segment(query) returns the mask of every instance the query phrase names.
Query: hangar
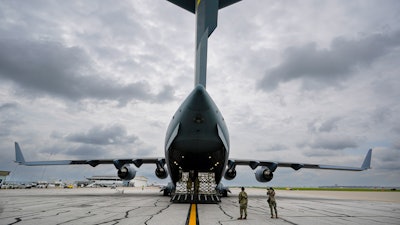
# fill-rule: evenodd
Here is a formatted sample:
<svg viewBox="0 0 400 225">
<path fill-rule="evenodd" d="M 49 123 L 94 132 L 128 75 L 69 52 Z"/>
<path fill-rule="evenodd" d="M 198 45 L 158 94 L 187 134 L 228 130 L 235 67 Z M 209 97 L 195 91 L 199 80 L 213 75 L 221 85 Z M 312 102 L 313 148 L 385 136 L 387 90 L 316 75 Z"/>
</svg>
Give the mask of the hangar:
<svg viewBox="0 0 400 225">
<path fill-rule="evenodd" d="M 10 171 L 0 171 L 0 187 L 6 179 L 6 178 L 10 173 Z"/>
<path fill-rule="evenodd" d="M 137 176 L 132 180 L 129 182 L 123 181 L 117 176 L 105 175 L 103 175 L 99 176 L 93 176 L 85 179 L 90 180 L 91 184 L 95 184 L 109 186 L 113 185 L 120 186 L 124 186 L 143 187 L 147 187 L 148 185 L 148 178 L 147 178 L 143 176 Z"/>
</svg>

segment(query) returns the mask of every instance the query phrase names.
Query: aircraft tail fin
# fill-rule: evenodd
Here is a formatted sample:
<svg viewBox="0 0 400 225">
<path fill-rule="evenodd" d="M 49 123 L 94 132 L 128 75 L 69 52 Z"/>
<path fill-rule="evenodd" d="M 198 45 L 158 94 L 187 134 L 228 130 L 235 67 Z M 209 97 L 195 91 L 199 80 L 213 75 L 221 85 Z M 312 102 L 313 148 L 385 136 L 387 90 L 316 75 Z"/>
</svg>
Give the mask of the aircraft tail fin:
<svg viewBox="0 0 400 225">
<path fill-rule="evenodd" d="M 217 24 L 218 10 L 222 8 L 226 7 L 240 1 L 241 0 L 167 0 L 170 2 L 195 14 L 196 14 L 196 41 L 195 66 L 195 79 L 194 86 L 201 85 L 206 87 L 207 54 L 208 38 L 216 28 Z"/>
<path fill-rule="evenodd" d="M 15 144 L 15 152 L 16 158 L 15 162 L 21 164 L 25 164 L 25 160 L 19 145 L 16 141 Z"/>
<path fill-rule="evenodd" d="M 365 158 L 361 167 L 362 170 L 366 170 L 371 168 L 370 163 L 371 165 L 372 149 L 370 149 L 367 154 Z"/>
</svg>

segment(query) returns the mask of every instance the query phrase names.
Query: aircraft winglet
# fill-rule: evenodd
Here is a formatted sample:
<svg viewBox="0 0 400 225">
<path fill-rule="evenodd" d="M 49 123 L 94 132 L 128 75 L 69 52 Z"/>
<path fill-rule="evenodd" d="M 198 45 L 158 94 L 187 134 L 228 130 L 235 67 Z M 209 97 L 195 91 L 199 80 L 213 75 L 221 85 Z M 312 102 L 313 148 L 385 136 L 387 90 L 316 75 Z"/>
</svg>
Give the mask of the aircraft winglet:
<svg viewBox="0 0 400 225">
<path fill-rule="evenodd" d="M 18 143 L 16 141 L 15 144 L 15 152 L 16 158 L 15 162 L 23 165 L 24 163 L 25 165 L 25 160 L 21 150 Z"/>
<path fill-rule="evenodd" d="M 361 167 L 362 170 L 366 170 L 371 168 L 370 164 L 371 164 L 372 149 L 370 149 L 367 154 L 365 158 Z"/>
</svg>

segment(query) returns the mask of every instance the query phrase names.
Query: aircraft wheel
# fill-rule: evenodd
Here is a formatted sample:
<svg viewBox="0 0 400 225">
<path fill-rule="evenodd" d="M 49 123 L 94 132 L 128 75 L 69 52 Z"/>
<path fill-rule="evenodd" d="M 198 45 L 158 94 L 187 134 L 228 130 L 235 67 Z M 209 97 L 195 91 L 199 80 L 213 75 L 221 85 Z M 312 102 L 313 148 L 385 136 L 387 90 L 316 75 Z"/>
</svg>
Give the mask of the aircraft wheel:
<svg viewBox="0 0 400 225">
<path fill-rule="evenodd" d="M 163 196 L 168 196 L 170 194 L 168 190 L 164 190 L 163 192 Z"/>
</svg>

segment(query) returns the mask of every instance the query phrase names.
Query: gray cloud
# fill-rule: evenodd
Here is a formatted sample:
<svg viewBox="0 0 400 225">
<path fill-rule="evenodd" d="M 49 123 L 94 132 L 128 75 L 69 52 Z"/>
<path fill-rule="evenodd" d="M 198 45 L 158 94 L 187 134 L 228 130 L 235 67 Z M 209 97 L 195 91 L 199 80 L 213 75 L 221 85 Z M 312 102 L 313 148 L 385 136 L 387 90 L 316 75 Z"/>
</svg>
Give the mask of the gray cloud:
<svg viewBox="0 0 400 225">
<path fill-rule="evenodd" d="M 394 133 L 399 134 L 400 134 L 400 123 L 396 121 L 393 125 L 392 129 L 391 129 Z"/>
<path fill-rule="evenodd" d="M 90 59 L 83 49 L 76 47 L 67 47 L 59 43 L 44 41 L 29 41 L 21 39 L 16 40 L 4 39 L 0 39 L 0 74 L 0 78 L 13 81 L 19 87 L 19 91 L 31 97 L 42 95 L 47 95 L 59 97 L 73 101 L 85 99 L 106 100 L 113 100 L 117 101 L 121 104 L 125 104 L 133 99 L 155 102 L 165 101 L 173 99 L 173 92 L 167 85 L 162 93 L 152 94 L 150 86 L 147 82 L 143 80 L 127 84 L 121 84 L 114 80 L 107 79 L 103 78 L 94 68 L 94 64 Z"/>
<path fill-rule="evenodd" d="M 336 129 L 337 129 L 337 124 L 340 119 L 341 118 L 334 117 L 336 118 L 332 118 L 322 123 L 319 129 L 320 132 L 330 132 Z"/>
<path fill-rule="evenodd" d="M 13 131 L 15 127 L 21 124 L 21 122 L 17 120 L 13 119 L 5 119 L 0 121 L 0 137 L 9 136 Z"/>
<path fill-rule="evenodd" d="M 71 147 L 71 146 L 68 148 L 63 150 L 62 153 L 69 155 L 74 156 L 78 158 L 90 158 L 88 157 L 96 158 L 100 158 L 97 156 L 102 156 L 109 155 L 109 150 L 101 146 L 85 145 L 80 145 L 76 147 Z"/>
<path fill-rule="evenodd" d="M 400 170 L 400 162 L 399 164 L 400 157 L 400 149 L 392 148 L 377 148 L 379 149 L 374 149 L 374 153 L 373 154 L 374 158 L 373 162 L 373 168 L 387 170 Z"/>
<path fill-rule="evenodd" d="M 16 103 L 10 103 L 12 102 L 8 103 L 0 104 L 0 111 L 12 109 L 14 109 L 18 107 L 18 104 Z"/>
<path fill-rule="evenodd" d="M 372 119 L 377 123 L 383 123 L 387 121 L 389 121 L 392 116 L 392 109 L 387 106 L 385 107 L 378 108 L 373 112 Z"/>
<path fill-rule="evenodd" d="M 125 127 L 121 125 L 115 125 L 107 127 L 101 126 L 92 128 L 86 132 L 82 133 L 77 133 L 68 135 L 65 139 L 68 141 L 73 142 L 88 144 L 97 145 L 104 145 L 127 144 L 131 144 L 138 140 L 138 137 L 132 135 L 128 135 L 127 131 Z"/>
<path fill-rule="evenodd" d="M 358 146 L 356 141 L 349 137 L 343 136 L 335 136 L 332 135 L 328 136 L 322 136 L 318 137 L 313 141 L 309 144 L 310 147 L 318 149 L 336 150 L 340 150 L 348 148 L 355 148 Z"/>
<path fill-rule="evenodd" d="M 261 148 L 260 148 L 255 151 L 261 152 L 265 152 L 278 151 L 287 150 L 288 148 L 288 146 L 281 144 L 273 144 L 275 145 L 268 146 Z"/>
<path fill-rule="evenodd" d="M 400 140 L 395 140 L 392 144 L 393 149 L 400 151 Z M 399 159 L 400 161 L 400 158 Z"/>
<path fill-rule="evenodd" d="M 328 150 L 324 149 L 320 149 L 318 150 L 310 150 L 304 151 L 304 155 L 307 157 L 326 157 L 335 156 L 335 157 L 337 156 L 337 152 L 335 151 Z"/>
<path fill-rule="evenodd" d="M 15 119 L 10 115 L 15 115 L 17 110 L 19 106 L 18 103 L 12 102 L 6 102 L 8 103 L 0 104 L 0 137 L 3 137 L 8 136 L 12 133 L 14 128 L 23 122 L 20 121 Z"/>
<path fill-rule="evenodd" d="M 338 117 L 334 117 L 329 119 L 328 119 L 325 121 L 320 123 L 319 121 L 313 121 L 308 124 L 308 129 L 309 131 L 314 133 L 317 132 L 331 132 L 337 129 L 338 127 L 338 122 L 342 119 Z"/>
<path fill-rule="evenodd" d="M 292 80 L 301 79 L 304 87 L 315 87 L 335 85 L 341 84 L 345 80 L 357 69 L 364 66 L 369 66 L 380 57 L 384 56 L 393 48 L 400 45 L 400 31 L 387 34 L 375 34 L 361 38 L 357 40 L 352 40 L 341 37 L 338 37 L 333 40 L 329 49 L 318 49 L 316 43 L 311 43 L 298 47 L 290 47 L 285 50 L 282 63 L 276 67 L 269 70 L 258 84 L 259 88 L 265 91 L 271 91 L 277 88 L 280 83 L 288 82 Z"/>
</svg>

